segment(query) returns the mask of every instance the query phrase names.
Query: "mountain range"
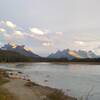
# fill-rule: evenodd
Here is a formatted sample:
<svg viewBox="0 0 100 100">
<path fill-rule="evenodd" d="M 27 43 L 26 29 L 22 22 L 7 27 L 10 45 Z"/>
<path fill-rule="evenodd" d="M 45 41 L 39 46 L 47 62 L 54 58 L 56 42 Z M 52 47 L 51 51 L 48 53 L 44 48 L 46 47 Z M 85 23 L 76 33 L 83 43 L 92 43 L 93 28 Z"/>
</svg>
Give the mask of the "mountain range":
<svg viewBox="0 0 100 100">
<path fill-rule="evenodd" d="M 74 50 L 67 49 L 63 50 L 62 51 L 60 50 L 56 51 L 58 52 L 52 53 L 47 57 L 46 56 L 45 59 L 61 59 L 61 58 L 70 60 L 77 59 L 81 59 L 92 58 L 96 58 L 100 57 L 98 56 L 92 51 L 88 51 L 80 50 L 76 51 Z M 29 57 L 36 59 L 40 59 L 39 60 L 44 58 L 44 57 L 42 57 L 32 52 L 32 51 L 25 48 L 25 45 L 19 45 L 13 44 L 7 43 L 9 44 L 6 44 L 2 47 L 0 49 L 4 51 L 10 51 L 18 53 L 24 56 Z"/>
<path fill-rule="evenodd" d="M 12 51 L 19 53 L 22 55 L 29 57 L 36 58 L 40 58 L 40 56 L 38 56 L 38 55 L 34 53 L 30 50 L 25 49 L 25 46 L 23 45 L 9 44 L 10 43 L 6 44 L 2 47 L 1 46 L 1 50 L 5 50 Z"/>
<path fill-rule="evenodd" d="M 90 51 L 86 52 L 88 51 L 81 50 L 77 51 L 68 49 L 66 49 L 61 51 L 59 50 L 55 53 L 50 54 L 48 57 L 49 58 L 56 58 L 60 59 L 61 58 L 67 58 L 69 60 L 75 59 L 79 59 L 92 58 L 97 58 L 100 56 L 97 56 L 94 52 Z"/>
</svg>

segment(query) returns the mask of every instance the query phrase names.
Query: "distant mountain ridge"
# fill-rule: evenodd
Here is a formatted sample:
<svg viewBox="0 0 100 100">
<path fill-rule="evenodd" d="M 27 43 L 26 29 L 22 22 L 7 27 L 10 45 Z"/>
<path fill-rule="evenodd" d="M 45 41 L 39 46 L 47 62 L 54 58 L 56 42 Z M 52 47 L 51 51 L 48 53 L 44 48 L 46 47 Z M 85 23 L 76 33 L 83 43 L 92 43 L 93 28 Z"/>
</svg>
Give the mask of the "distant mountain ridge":
<svg viewBox="0 0 100 100">
<path fill-rule="evenodd" d="M 24 45 L 23 45 L 9 44 L 10 43 L 6 44 L 2 47 L 1 46 L 1 50 L 5 50 L 12 51 L 19 53 L 22 55 L 29 57 L 38 58 L 40 58 L 40 56 L 36 54 L 29 50 L 26 50 Z"/>
<path fill-rule="evenodd" d="M 66 58 L 70 60 L 74 59 L 75 57 L 74 56 L 69 54 L 68 52 L 70 51 L 68 49 L 66 50 L 61 51 L 59 50 L 55 53 L 50 54 L 48 57 L 49 58 L 58 58 L 58 59 L 62 58 Z"/>
<path fill-rule="evenodd" d="M 55 53 L 50 54 L 48 57 L 49 58 L 59 58 L 57 59 L 63 58 L 67 58 L 68 60 L 77 59 L 90 58 L 98 58 L 98 57 L 94 52 L 90 51 L 86 52 L 88 51 L 80 50 L 78 51 L 66 49 L 67 50 L 64 50 L 60 51 L 60 50 Z"/>
<path fill-rule="evenodd" d="M 81 55 L 80 56 L 80 58 L 96 58 L 100 57 L 93 52 L 94 51 L 88 51 L 80 50 L 76 52 L 78 53 L 77 54 Z"/>
<path fill-rule="evenodd" d="M 93 58 L 98 58 L 100 57 L 96 55 L 93 51 L 89 51 L 79 50 L 78 51 L 67 49 L 65 49 L 61 51 L 59 50 L 55 53 L 50 54 L 47 58 L 46 56 L 45 59 L 50 59 L 48 58 L 53 59 L 51 58 L 56 59 L 61 59 L 62 58 L 70 60 L 77 59 Z M 40 59 L 38 60 L 43 59 L 44 59 L 44 57 L 40 57 L 40 56 L 32 52 L 32 51 L 25 48 L 25 45 L 21 45 L 11 44 L 7 43 L 9 44 L 6 44 L 2 47 L 0 49 L 6 51 L 11 51 L 16 52 L 27 57 L 31 57 L 35 59 Z"/>
</svg>

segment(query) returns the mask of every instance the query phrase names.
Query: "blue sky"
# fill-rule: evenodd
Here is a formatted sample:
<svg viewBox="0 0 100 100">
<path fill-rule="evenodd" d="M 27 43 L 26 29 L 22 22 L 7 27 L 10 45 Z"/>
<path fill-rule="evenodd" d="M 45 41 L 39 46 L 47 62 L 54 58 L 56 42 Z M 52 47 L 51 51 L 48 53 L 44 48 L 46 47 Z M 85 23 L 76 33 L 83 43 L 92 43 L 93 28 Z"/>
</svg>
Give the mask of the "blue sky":
<svg viewBox="0 0 100 100">
<path fill-rule="evenodd" d="M 97 53 L 100 54 L 100 4 L 100 0 L 0 0 L 0 44 L 1 46 L 7 42 L 19 44 L 25 44 L 27 48 L 29 48 L 36 53 L 41 54 L 39 55 L 45 56 L 52 52 L 54 52 L 59 49 L 61 49 L 60 50 L 69 48 L 78 50 L 79 49 L 89 50 L 93 50 Z"/>
</svg>

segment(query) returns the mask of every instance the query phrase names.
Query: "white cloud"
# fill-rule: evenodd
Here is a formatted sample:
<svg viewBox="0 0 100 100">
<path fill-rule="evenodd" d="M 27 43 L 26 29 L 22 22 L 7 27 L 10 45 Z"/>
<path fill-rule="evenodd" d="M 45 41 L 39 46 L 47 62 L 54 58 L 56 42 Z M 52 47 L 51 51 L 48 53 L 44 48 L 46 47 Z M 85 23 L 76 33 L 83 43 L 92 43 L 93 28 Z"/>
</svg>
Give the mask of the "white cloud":
<svg viewBox="0 0 100 100">
<path fill-rule="evenodd" d="M 41 42 L 46 41 L 50 41 L 50 38 L 48 38 L 48 34 L 44 33 L 44 35 L 41 35 L 37 34 L 39 35 L 32 33 L 29 34 L 28 32 L 27 36 L 28 36 L 34 39 L 34 38 L 38 40 L 39 41 L 43 41 Z"/>
<path fill-rule="evenodd" d="M 38 35 L 44 35 L 45 33 L 45 32 L 38 28 L 30 28 L 30 31 L 35 34 Z"/>
<path fill-rule="evenodd" d="M 16 25 L 14 24 L 10 21 L 6 21 L 5 24 L 9 27 L 13 29 L 16 28 Z"/>
<path fill-rule="evenodd" d="M 30 35 L 31 37 L 36 39 L 40 41 L 50 41 L 50 39 L 48 37 L 44 36 L 40 36 Z"/>
<path fill-rule="evenodd" d="M 53 44 L 49 42 L 45 42 L 41 44 L 46 47 L 51 47 L 52 45 Z"/>
<path fill-rule="evenodd" d="M 85 44 L 85 42 L 83 41 L 75 41 L 75 43 L 81 46 L 84 46 Z"/>
<path fill-rule="evenodd" d="M 20 31 L 15 31 L 14 34 L 21 37 L 22 35 L 23 37 L 23 33 Z"/>
<path fill-rule="evenodd" d="M 6 32 L 6 30 L 2 28 L 0 28 L 0 33 L 5 32 Z"/>
</svg>

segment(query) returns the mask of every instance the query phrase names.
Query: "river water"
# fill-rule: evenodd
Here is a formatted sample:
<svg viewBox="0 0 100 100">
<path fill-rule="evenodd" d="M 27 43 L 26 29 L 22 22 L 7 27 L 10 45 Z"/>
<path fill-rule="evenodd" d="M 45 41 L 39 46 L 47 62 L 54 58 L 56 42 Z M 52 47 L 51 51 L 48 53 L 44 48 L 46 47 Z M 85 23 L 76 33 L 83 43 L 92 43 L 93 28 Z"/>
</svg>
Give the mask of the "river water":
<svg viewBox="0 0 100 100">
<path fill-rule="evenodd" d="M 86 97 L 88 94 L 89 100 L 100 100 L 100 65 L 96 65 L 82 64 L 76 64 L 58 63 L 22 63 L 24 64 L 19 63 L 15 63 L 13 64 L 0 64 L 0 68 L 10 69 L 15 70 L 19 70 L 26 74 L 28 74 L 30 76 L 31 80 L 42 85 L 47 86 L 48 86 L 61 89 L 67 93 L 69 95 L 74 96 L 80 98 L 78 97 L 82 97 L 80 96 Z"/>
</svg>

